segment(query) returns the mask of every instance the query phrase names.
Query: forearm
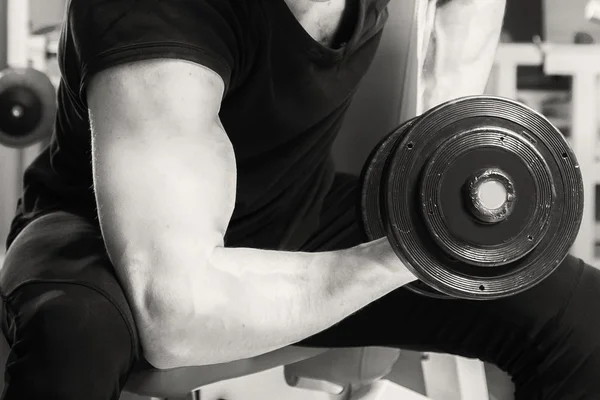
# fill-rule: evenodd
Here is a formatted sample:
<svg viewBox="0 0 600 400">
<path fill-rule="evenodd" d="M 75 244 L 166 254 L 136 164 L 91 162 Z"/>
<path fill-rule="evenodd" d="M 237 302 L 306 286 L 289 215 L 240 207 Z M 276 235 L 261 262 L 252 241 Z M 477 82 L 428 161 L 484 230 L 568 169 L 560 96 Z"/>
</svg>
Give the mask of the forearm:
<svg viewBox="0 0 600 400">
<path fill-rule="evenodd" d="M 451 99 L 463 96 L 480 94 L 484 92 L 495 57 L 503 22 L 506 0 L 445 0 L 438 2 L 434 23 L 422 77 L 422 87 L 423 109 L 426 110 Z"/>
<path fill-rule="evenodd" d="M 282 252 L 242 248 L 216 248 L 210 261 L 214 292 L 210 298 L 221 297 L 210 313 L 200 313 L 189 319 L 184 330 L 186 336 L 176 339 L 181 346 L 169 367 L 212 364 L 251 357 L 290 345 L 329 327 L 385 294 L 415 279 L 395 257 L 384 239 L 375 245 L 361 246 L 346 250 L 317 253 Z M 197 301 L 201 303 L 207 294 L 198 294 Z M 203 304 L 198 304 L 196 310 L 204 309 Z"/>
</svg>

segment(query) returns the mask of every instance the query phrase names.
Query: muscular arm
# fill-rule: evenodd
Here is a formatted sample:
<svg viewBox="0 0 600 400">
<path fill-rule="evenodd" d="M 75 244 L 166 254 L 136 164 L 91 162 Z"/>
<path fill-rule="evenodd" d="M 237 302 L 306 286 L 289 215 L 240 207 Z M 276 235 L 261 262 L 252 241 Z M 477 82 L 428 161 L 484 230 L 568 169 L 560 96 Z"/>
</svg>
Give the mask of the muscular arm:
<svg viewBox="0 0 600 400">
<path fill-rule="evenodd" d="M 236 166 L 234 152 L 218 116 L 224 85 L 218 74 L 196 64 L 173 60 L 157 60 L 119 66 L 100 73 L 93 78 L 88 89 L 89 112 L 92 124 L 94 181 L 101 226 L 109 254 L 132 305 L 147 360 L 159 368 L 212 364 L 250 357 L 289 345 L 327 328 L 376 299 L 414 279 L 394 256 L 385 240 L 342 251 L 315 253 L 299 253 L 223 247 L 223 238 L 235 204 Z"/>
<path fill-rule="evenodd" d="M 431 0 L 438 1 L 422 77 L 423 91 L 423 107 L 424 111 L 444 102 L 461 96 L 483 94 L 494 60 L 503 22 L 506 0 Z"/>
</svg>

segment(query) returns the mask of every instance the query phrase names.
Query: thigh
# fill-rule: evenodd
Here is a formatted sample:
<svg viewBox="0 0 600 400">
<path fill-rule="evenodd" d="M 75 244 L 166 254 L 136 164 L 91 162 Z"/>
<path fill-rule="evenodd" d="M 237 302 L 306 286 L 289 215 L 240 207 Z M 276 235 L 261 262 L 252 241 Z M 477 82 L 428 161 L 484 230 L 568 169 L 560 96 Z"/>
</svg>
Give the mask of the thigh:
<svg viewBox="0 0 600 400">
<path fill-rule="evenodd" d="M 561 398 L 562 393 L 570 398 L 583 398 L 583 393 L 600 392 L 600 382 L 596 377 L 600 364 L 600 271 L 569 255 L 551 276 L 530 290 L 508 298 L 491 301 L 442 300 L 425 297 L 401 288 L 378 300 L 331 328 L 303 341 L 300 345 L 336 347 L 349 347 L 370 345 L 396 347 L 415 350 L 441 352 L 476 358 L 495 364 L 512 375 L 519 389 L 519 398 Z M 339 176 L 325 204 L 320 229 L 308 244 L 307 251 L 321 251 L 357 245 L 364 240 L 358 218 L 358 183 L 350 177 Z M 574 391 L 582 392 L 579 397 Z"/>
<path fill-rule="evenodd" d="M 119 311 L 104 295 L 89 287 L 78 284 L 53 282 L 43 283 L 37 282 L 19 286 L 3 304 L 3 332 L 11 351 L 4 350 L 6 360 L 4 373 L 5 383 L 1 398 L 5 400 L 36 399 L 86 400 L 117 399 L 123 385 L 138 357 L 132 338 L 132 334 Z"/>
<path fill-rule="evenodd" d="M 509 298 L 491 301 L 442 300 L 424 297 L 403 289 L 397 290 L 364 308 L 332 328 L 305 340 L 301 345 L 314 346 L 349 347 L 370 345 L 395 347 L 414 350 L 446 353 L 481 359 L 496 365 L 511 375 L 516 385 L 518 399 L 588 399 L 591 393 L 600 393 L 600 381 L 596 378 L 600 367 L 600 271 L 573 257 L 568 257 L 552 275 L 534 288 Z"/>
<path fill-rule="evenodd" d="M 39 218 L 24 228 L 11 245 L 6 254 L 5 261 L 0 272 L 0 295 L 6 304 L 15 307 L 28 302 L 23 297 L 23 293 L 35 293 L 39 296 L 39 290 L 21 289 L 37 284 L 42 288 L 51 288 L 60 285 L 77 286 L 91 290 L 108 300 L 117 310 L 127 325 L 135 351 L 139 351 L 139 343 L 132 313 L 125 295 L 118 281 L 113 267 L 107 255 L 102 237 L 98 227 L 82 217 L 67 212 L 55 212 Z M 40 301 L 40 306 L 44 303 Z"/>
</svg>

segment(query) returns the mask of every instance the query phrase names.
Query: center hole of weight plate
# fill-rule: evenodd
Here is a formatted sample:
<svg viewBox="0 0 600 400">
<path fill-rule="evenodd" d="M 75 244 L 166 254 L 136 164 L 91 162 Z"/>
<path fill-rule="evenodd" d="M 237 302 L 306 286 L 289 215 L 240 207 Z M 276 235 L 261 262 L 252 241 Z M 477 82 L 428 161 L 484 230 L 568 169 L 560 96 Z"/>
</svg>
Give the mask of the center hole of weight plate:
<svg viewBox="0 0 600 400">
<path fill-rule="evenodd" d="M 466 204 L 473 217 L 478 221 L 485 224 L 501 222 L 507 218 L 512 212 L 516 197 L 516 193 L 512 179 L 502 170 L 495 168 L 487 168 L 479 171 L 470 177 L 466 183 Z"/>
<path fill-rule="evenodd" d="M 507 192 L 506 188 L 500 181 L 496 180 L 489 180 L 484 182 L 478 187 L 477 192 L 478 197 L 481 204 L 484 207 L 491 210 L 497 209 L 501 207 L 506 203 L 507 197 Z"/>
</svg>

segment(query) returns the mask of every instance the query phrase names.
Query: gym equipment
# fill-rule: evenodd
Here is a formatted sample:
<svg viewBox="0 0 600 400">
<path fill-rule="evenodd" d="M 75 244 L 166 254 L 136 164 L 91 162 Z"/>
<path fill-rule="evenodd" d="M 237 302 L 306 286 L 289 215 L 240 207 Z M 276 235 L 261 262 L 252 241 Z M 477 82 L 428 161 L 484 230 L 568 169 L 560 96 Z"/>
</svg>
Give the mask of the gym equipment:
<svg viewBox="0 0 600 400">
<path fill-rule="evenodd" d="M 25 170 L 47 144 L 48 140 L 42 140 L 32 143 L 38 136 L 34 133 L 28 131 L 24 134 L 18 131 L 34 125 L 31 119 L 25 115 L 23 105 L 15 107 L 7 107 L 3 112 L 5 116 L 0 122 L 4 125 L 0 128 L 0 193 L 0 242 L 4 242 L 15 211 L 22 188 L 22 178 Z M 5 13 L 2 14 L 4 26 L 0 32 L 5 32 L 5 36 L 0 35 L 0 41 L 4 42 L 0 54 L 0 70 L 7 68 L 0 76 L 12 75 L 12 70 L 26 71 L 35 70 L 45 72 L 52 63 L 49 62 L 49 48 L 51 43 L 45 35 L 34 35 L 30 30 L 30 1 L 8 0 L 3 3 Z M 44 108 L 40 128 L 44 127 L 46 115 L 54 114 L 54 95 L 49 108 Z M 15 94 L 5 96 L 3 104 L 10 104 Z M 17 124 L 18 139 L 10 128 L 7 132 L 5 125 L 13 129 Z M 49 140 L 54 124 L 50 124 L 46 133 Z M 26 98 L 28 104 L 38 96 L 29 94 Z M 41 134 L 42 130 L 33 129 Z M 43 94 L 38 100 L 44 98 Z M 3 85 L 9 82 L 5 81 Z"/>
<path fill-rule="evenodd" d="M 381 140 L 368 157 L 361 175 L 362 188 L 361 192 L 360 209 L 362 226 L 368 240 L 371 241 L 387 236 L 384 215 L 381 210 L 380 201 L 382 175 L 387 161 L 395 144 L 413 124 L 416 119 L 415 117 L 403 124 Z M 426 296 L 438 298 L 447 298 L 447 296 L 435 290 L 421 281 L 416 281 L 406 286 L 413 291 Z"/>
<path fill-rule="evenodd" d="M 56 92 L 54 86 L 46 74 L 31 68 L 10 68 L 0 72 L 0 144 L 11 148 L 22 148 L 35 143 L 51 135 L 56 113 Z"/>
<path fill-rule="evenodd" d="M 520 103 L 499 97 L 485 96 L 470 96 L 447 102 L 404 124 L 387 136 L 372 152 L 362 173 L 361 214 L 366 236 L 370 240 L 387 237 L 398 256 L 420 281 L 406 286 L 417 293 L 438 298 L 495 299 L 516 294 L 537 284 L 554 271 L 566 256 L 576 237 L 582 218 L 584 198 L 582 177 L 576 157 L 560 132 L 543 116 Z"/>
</svg>

